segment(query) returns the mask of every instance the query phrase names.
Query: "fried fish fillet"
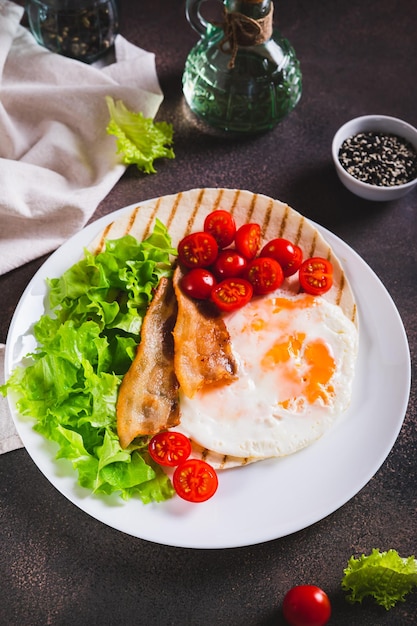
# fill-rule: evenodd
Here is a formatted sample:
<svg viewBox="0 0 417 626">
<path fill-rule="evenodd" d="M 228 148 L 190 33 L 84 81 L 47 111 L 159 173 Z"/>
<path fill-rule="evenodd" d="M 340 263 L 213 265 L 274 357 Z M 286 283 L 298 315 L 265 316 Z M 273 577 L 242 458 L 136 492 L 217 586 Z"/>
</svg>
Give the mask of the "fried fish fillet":
<svg viewBox="0 0 417 626">
<path fill-rule="evenodd" d="M 141 340 L 134 359 L 120 386 L 116 408 L 117 420 L 117 430 L 121 447 L 126 448 L 137 436 L 152 435 L 162 430 L 176 426 L 180 420 L 179 413 L 178 382 L 174 369 L 174 346 L 172 333 L 177 313 L 177 305 L 171 279 L 161 278 L 154 296 L 143 321 L 141 332 Z"/>
<path fill-rule="evenodd" d="M 180 280 L 183 275 L 179 266 L 174 271 L 174 288 L 178 305 L 177 320 L 173 331 L 174 341 L 174 369 L 179 382 L 181 391 L 188 397 L 192 397 L 196 391 L 206 385 L 221 384 L 226 384 L 237 378 L 237 364 L 232 352 L 230 337 L 222 317 L 215 307 L 206 301 L 200 302 L 192 299 L 183 293 L 180 287 Z"/>
</svg>

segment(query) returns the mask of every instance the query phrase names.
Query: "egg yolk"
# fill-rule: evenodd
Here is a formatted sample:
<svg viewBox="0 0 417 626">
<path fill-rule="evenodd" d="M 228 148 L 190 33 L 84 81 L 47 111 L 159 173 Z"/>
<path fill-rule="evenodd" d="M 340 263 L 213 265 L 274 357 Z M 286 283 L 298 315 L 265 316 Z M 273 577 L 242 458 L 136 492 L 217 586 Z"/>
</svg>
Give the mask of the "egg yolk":
<svg viewBox="0 0 417 626">
<path fill-rule="evenodd" d="M 277 381 L 277 385 L 280 390 L 280 398 L 279 405 L 283 407 L 302 410 L 305 403 L 312 404 L 319 401 L 327 406 L 334 392 L 334 387 L 329 383 L 336 369 L 336 363 L 327 344 L 322 339 L 309 339 L 305 333 L 293 331 L 290 327 L 288 319 L 279 323 L 277 315 L 272 325 L 279 331 L 279 338 L 263 356 L 261 360 L 261 366 L 264 370 L 273 371 Z M 283 309 L 292 310 L 298 308 L 307 308 L 314 305 L 314 300 L 310 295 L 295 302 L 284 298 L 276 298 L 271 302 L 273 317 Z M 251 330 L 259 332 L 266 330 L 269 325 L 262 315 L 252 320 Z"/>
</svg>

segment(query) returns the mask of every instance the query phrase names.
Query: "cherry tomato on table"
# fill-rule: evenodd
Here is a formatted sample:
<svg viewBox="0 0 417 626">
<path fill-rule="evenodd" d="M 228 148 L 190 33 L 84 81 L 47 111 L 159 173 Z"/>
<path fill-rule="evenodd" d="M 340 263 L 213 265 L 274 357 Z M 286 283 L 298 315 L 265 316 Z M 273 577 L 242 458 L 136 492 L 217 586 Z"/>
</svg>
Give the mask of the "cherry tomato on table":
<svg viewBox="0 0 417 626">
<path fill-rule="evenodd" d="M 213 274 L 208 270 L 204 268 L 195 268 L 188 271 L 181 279 L 181 288 L 187 295 L 193 298 L 203 300 L 209 298 L 213 287 L 216 283 L 216 280 Z"/>
<path fill-rule="evenodd" d="M 217 284 L 213 289 L 211 295 L 212 300 L 221 311 L 233 311 L 243 306 L 249 302 L 253 294 L 253 287 L 246 279 L 238 277 L 233 277 L 231 278 L 227 278 Z"/>
<path fill-rule="evenodd" d="M 312 257 L 303 262 L 299 270 L 299 278 L 302 289 L 306 292 L 313 295 L 320 295 L 328 291 L 331 287 L 333 283 L 333 268 L 331 263 L 326 259 L 319 257 Z"/>
<path fill-rule="evenodd" d="M 246 267 L 247 265 L 247 259 L 236 251 L 228 249 L 229 250 L 222 250 L 219 254 L 213 265 L 213 271 L 219 280 L 220 279 L 239 276 Z"/>
<path fill-rule="evenodd" d="M 284 598 L 282 607 L 284 618 L 290 626 L 325 626 L 329 620 L 331 615 L 331 606 L 330 601 L 326 593 L 318 587 L 313 585 L 302 585 L 291 588 L 287 593 Z"/>
<path fill-rule="evenodd" d="M 202 232 L 195 232 L 184 237 L 178 244 L 178 255 L 180 262 L 188 268 L 207 267 L 211 265 L 216 259 L 218 252 L 218 245 L 215 239 L 210 233 Z"/>
<path fill-rule="evenodd" d="M 252 284 L 254 293 L 257 295 L 261 295 L 269 293 L 277 289 L 282 285 L 284 278 L 283 272 L 280 265 L 275 259 L 267 257 L 258 257 L 250 262 L 245 272 L 245 276 L 250 283 Z"/>
<path fill-rule="evenodd" d="M 178 465 L 186 460 L 191 453 L 191 444 L 189 439 L 181 433 L 173 431 L 163 431 L 153 436 L 148 445 L 148 451 L 152 459 L 159 464 L 164 466 L 173 467 Z"/>
<path fill-rule="evenodd" d="M 235 244 L 237 251 L 247 259 L 250 260 L 254 258 L 259 250 L 261 239 L 261 229 L 259 224 L 253 223 L 243 224 L 236 232 L 235 239 Z"/>
<path fill-rule="evenodd" d="M 180 497 L 191 502 L 202 502 L 207 500 L 213 496 L 217 489 L 218 485 L 218 478 L 214 469 L 207 462 L 197 459 L 189 459 L 178 465 L 174 472 L 172 481 L 175 490 Z"/>
<path fill-rule="evenodd" d="M 282 268 L 284 276 L 287 277 L 296 273 L 302 262 L 302 251 L 300 247 L 283 238 L 275 238 L 267 243 L 262 249 L 260 253 L 260 257 L 268 257 L 273 258 L 278 261 Z"/>
<path fill-rule="evenodd" d="M 234 219 L 230 213 L 224 210 L 218 209 L 206 216 L 203 227 L 204 231 L 210 233 L 216 240 L 220 248 L 224 248 L 230 245 L 234 239 L 236 231 L 236 227 Z"/>
</svg>

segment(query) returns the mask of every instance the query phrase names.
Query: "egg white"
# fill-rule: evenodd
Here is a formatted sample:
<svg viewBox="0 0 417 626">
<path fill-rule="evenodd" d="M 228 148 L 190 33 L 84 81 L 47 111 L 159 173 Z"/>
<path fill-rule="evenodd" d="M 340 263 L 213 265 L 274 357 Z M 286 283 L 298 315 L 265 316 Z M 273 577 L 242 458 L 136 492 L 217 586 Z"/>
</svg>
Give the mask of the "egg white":
<svg viewBox="0 0 417 626">
<path fill-rule="evenodd" d="M 277 293 L 253 299 L 249 304 L 224 318 L 230 335 L 234 354 L 238 362 L 238 379 L 230 384 L 204 389 L 190 398 L 180 393 L 181 421 L 180 430 L 201 446 L 217 453 L 243 458 L 251 457 L 257 459 L 289 455 L 312 443 L 331 427 L 334 421 L 350 405 L 358 343 L 358 330 L 338 306 L 318 297 Z"/>
</svg>

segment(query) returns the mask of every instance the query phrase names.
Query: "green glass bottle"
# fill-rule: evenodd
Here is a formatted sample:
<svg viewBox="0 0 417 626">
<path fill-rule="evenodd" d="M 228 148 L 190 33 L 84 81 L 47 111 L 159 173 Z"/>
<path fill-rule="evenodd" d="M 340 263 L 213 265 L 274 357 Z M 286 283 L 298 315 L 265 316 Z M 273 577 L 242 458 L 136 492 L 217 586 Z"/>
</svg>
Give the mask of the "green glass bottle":
<svg viewBox="0 0 417 626">
<path fill-rule="evenodd" d="M 294 109 L 301 96 L 302 88 L 302 79 L 299 62 L 291 45 L 273 26 L 272 22 L 274 9 L 272 0 L 224 0 L 224 20 L 219 23 L 211 23 L 205 20 L 200 11 L 203 0 L 186 0 L 186 16 L 190 24 L 201 37 L 187 57 L 183 77 L 183 90 L 186 101 L 193 112 L 213 128 L 239 135 L 263 132 L 271 129 Z"/>
</svg>

